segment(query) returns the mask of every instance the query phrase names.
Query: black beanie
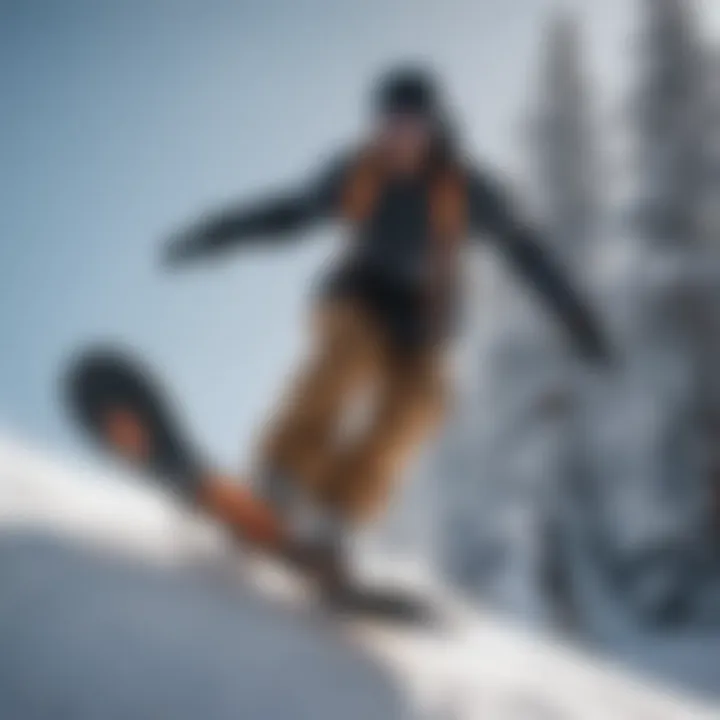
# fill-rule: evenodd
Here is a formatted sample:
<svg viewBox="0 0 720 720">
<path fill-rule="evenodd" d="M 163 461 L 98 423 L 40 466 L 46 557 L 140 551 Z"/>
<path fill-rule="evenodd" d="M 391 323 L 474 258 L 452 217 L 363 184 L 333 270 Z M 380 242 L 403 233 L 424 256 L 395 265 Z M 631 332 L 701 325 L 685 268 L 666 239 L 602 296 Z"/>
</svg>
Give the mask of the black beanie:
<svg viewBox="0 0 720 720">
<path fill-rule="evenodd" d="M 432 75 L 428 72 L 419 68 L 399 68 L 388 73 L 381 78 L 375 94 L 375 109 L 378 114 L 383 115 L 398 113 L 406 113 L 434 119 L 439 115 L 439 101 L 436 83 Z"/>
</svg>

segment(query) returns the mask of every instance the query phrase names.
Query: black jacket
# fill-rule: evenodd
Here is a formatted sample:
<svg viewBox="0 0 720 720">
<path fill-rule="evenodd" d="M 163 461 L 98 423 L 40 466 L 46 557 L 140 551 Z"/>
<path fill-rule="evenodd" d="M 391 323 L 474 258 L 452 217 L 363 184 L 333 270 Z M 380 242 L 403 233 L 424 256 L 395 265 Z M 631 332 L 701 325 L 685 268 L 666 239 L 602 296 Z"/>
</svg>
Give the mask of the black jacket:
<svg viewBox="0 0 720 720">
<path fill-rule="evenodd" d="M 365 288 L 377 289 L 394 304 L 392 298 L 413 298 L 429 273 L 431 234 L 429 215 L 429 184 L 419 178 L 400 182 L 391 182 L 384 186 L 372 215 L 359 231 L 361 235 L 346 263 L 333 273 L 328 286 L 337 290 Z M 318 222 L 339 218 L 342 194 L 354 165 L 353 159 L 344 158 L 330 163 L 318 177 L 287 193 L 245 206 L 236 207 L 205 218 L 173 239 L 168 249 L 167 260 L 173 264 L 218 253 L 242 244 L 279 245 L 297 237 L 297 231 Z M 596 358 L 606 355 L 606 347 L 597 323 L 568 280 L 551 259 L 533 230 L 520 219 L 506 196 L 487 174 L 471 168 L 467 172 L 467 206 L 470 235 L 479 238 L 489 238 L 518 271 L 533 285 L 568 329 L 579 350 L 586 356 Z"/>
</svg>

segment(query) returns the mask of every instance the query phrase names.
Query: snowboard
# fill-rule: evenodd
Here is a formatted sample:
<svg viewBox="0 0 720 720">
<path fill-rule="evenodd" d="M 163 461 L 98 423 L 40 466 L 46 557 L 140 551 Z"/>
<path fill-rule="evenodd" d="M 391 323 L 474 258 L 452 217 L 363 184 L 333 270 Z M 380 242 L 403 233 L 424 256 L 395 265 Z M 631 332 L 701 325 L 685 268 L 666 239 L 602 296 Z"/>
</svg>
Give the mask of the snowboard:
<svg viewBox="0 0 720 720">
<path fill-rule="evenodd" d="M 159 485 L 193 507 L 208 512 L 201 500 L 209 478 L 215 475 L 207 460 L 180 422 L 179 414 L 151 370 L 142 362 L 126 351 L 107 347 L 95 347 L 77 354 L 71 362 L 63 382 L 63 401 L 73 421 L 83 433 L 105 452 L 131 466 L 151 483 Z M 429 601 L 412 592 L 368 585 L 353 579 L 339 585 L 323 583 L 311 564 L 292 562 L 292 570 L 314 583 L 319 591 L 322 607 L 337 615 L 432 627 L 438 624 L 440 618 Z"/>
</svg>

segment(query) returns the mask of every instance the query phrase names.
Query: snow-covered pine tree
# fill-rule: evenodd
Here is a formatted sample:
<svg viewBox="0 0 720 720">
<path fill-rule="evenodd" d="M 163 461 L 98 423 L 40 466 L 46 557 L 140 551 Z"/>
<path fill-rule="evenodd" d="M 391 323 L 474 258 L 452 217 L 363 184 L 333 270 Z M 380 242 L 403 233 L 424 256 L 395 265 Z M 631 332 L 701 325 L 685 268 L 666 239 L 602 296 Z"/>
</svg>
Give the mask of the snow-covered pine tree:
<svg viewBox="0 0 720 720">
<path fill-rule="evenodd" d="M 556 252 L 566 264 L 576 271 L 583 268 L 586 251 L 594 230 L 598 207 L 597 188 L 598 184 L 597 161 L 590 108 L 588 86 L 581 49 L 581 40 L 576 18 L 565 12 L 559 12 L 553 18 L 547 35 L 540 68 L 541 74 L 537 105 L 531 121 L 532 133 L 531 151 L 534 161 L 534 177 L 539 194 L 539 202 L 548 238 Z"/>
<path fill-rule="evenodd" d="M 546 619 L 548 607 L 543 592 L 551 536 L 555 531 L 558 488 L 569 468 L 565 410 L 570 396 L 564 345 L 551 318 L 546 318 L 533 293 L 504 274 L 494 286 L 502 296 L 494 327 L 477 355 L 475 391 L 446 439 L 439 475 L 445 484 L 445 527 L 442 536 L 446 569 L 457 582 L 525 616 Z M 538 97 L 529 121 L 533 185 L 544 189 L 535 199 L 546 230 L 544 242 L 569 273 L 578 270 L 593 233 L 596 205 L 591 127 L 577 25 L 572 17 L 558 13 L 550 23 L 541 54 Z"/>
<path fill-rule="evenodd" d="M 705 141 L 704 146 L 704 201 L 701 230 L 703 242 L 720 256 L 720 47 L 714 45 L 704 55 L 704 93 L 705 97 L 704 114 Z"/>
<path fill-rule="evenodd" d="M 698 240 L 703 178 L 703 127 L 704 121 L 703 82 L 703 55 L 696 27 L 692 3 L 687 0 L 644 0 L 647 25 L 640 44 L 642 71 L 634 106 L 634 124 L 636 133 L 639 190 L 636 202 L 635 229 L 639 236 L 653 243 L 689 244 Z"/>
<path fill-rule="evenodd" d="M 592 256 L 597 235 L 601 200 L 599 196 L 600 174 L 592 104 L 592 86 L 585 67 L 582 38 L 576 17 L 566 11 L 557 11 L 551 19 L 542 54 L 536 109 L 531 112 L 531 134 L 530 155 L 540 211 L 549 246 L 581 291 L 586 292 L 590 279 L 588 261 Z M 557 373 L 546 385 L 546 396 L 550 404 L 561 402 L 563 409 L 561 417 L 552 418 L 541 412 L 536 423 L 555 425 L 554 460 L 546 470 L 544 482 L 547 498 L 543 508 L 544 516 L 539 524 L 544 533 L 538 571 L 540 583 L 554 620 L 573 624 L 579 622 L 579 610 L 575 596 L 572 560 L 566 549 L 574 540 L 568 515 L 575 512 L 574 500 L 583 481 L 588 459 L 584 457 L 582 397 L 578 394 L 573 369 L 574 359 L 561 351 L 551 355 Z"/>
<path fill-rule="evenodd" d="M 639 44 L 640 78 L 632 105 L 636 155 L 636 182 L 629 230 L 636 246 L 633 268 L 612 291 L 607 303 L 623 322 L 622 379 L 618 379 L 617 396 L 606 392 L 595 435 L 609 440 L 597 456 L 598 508 L 605 512 L 604 557 L 614 576 L 643 616 L 670 619 L 686 613 L 703 554 L 703 518 L 707 510 L 707 477 L 703 465 L 698 400 L 701 396 L 696 318 L 698 306 L 697 273 L 703 189 L 704 109 L 702 49 L 691 3 L 686 0 L 644 0 L 644 30 Z"/>
<path fill-rule="evenodd" d="M 703 439 L 707 452 L 707 471 L 710 478 L 710 503 L 716 509 L 709 519 L 714 526 L 716 537 L 720 539 L 720 442 L 720 334 L 720 48 L 713 46 L 705 53 L 704 72 L 704 180 L 699 232 L 701 241 L 696 270 L 697 282 L 697 310 L 695 314 L 696 337 L 699 355 L 698 400 L 700 420 L 703 430 Z"/>
</svg>

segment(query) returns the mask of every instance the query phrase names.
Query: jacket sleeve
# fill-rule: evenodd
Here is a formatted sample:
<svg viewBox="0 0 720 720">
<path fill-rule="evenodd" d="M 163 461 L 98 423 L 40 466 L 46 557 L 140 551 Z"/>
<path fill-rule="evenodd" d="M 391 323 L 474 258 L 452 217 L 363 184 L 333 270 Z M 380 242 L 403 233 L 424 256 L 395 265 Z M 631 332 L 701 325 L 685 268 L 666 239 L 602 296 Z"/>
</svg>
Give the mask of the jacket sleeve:
<svg viewBox="0 0 720 720">
<path fill-rule="evenodd" d="M 343 158 L 333 161 L 305 185 L 250 204 L 243 204 L 204 216 L 190 226 L 173 235 L 164 249 L 164 260 L 173 265 L 215 255 L 232 248 L 254 244 L 276 244 L 287 240 L 292 232 L 300 230 L 318 221 L 331 217 L 337 208 L 349 161 Z"/>
<path fill-rule="evenodd" d="M 522 220 L 506 194 L 488 177 L 478 172 L 472 172 L 469 181 L 469 220 L 471 232 L 488 235 L 495 241 L 503 254 L 526 281 L 530 283 L 541 296 L 549 308 L 562 322 L 575 346 L 586 359 L 597 361 L 607 361 L 609 357 L 609 348 L 598 320 L 551 255 L 543 246 L 541 237 L 533 228 Z"/>
</svg>

